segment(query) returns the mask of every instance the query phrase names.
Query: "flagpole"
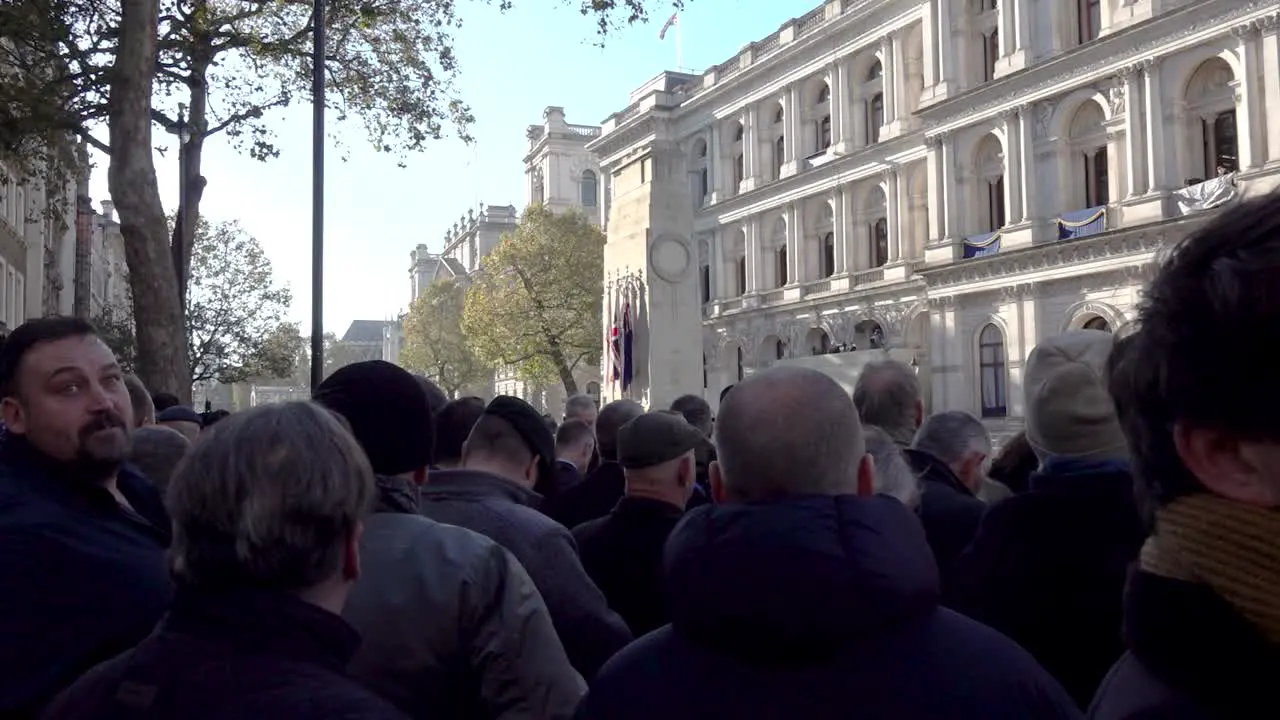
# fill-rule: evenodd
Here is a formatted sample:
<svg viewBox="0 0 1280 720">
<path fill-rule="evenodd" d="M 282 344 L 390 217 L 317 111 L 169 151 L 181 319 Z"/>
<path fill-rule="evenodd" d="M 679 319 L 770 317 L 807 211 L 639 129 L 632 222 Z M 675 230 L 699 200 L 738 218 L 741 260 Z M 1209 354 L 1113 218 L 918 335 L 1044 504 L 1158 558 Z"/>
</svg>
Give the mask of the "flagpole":
<svg viewBox="0 0 1280 720">
<path fill-rule="evenodd" d="M 683 72 L 682 41 L 682 14 L 677 10 L 675 26 L 676 36 L 675 41 L 676 49 L 676 72 Z"/>
</svg>

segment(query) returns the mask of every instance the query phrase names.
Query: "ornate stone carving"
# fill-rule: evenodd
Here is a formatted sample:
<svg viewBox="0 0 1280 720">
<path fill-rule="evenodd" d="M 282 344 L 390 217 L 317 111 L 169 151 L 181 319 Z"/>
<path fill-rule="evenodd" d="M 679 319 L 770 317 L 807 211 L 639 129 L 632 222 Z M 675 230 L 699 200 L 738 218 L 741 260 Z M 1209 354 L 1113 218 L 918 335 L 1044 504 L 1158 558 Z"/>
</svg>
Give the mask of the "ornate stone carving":
<svg viewBox="0 0 1280 720">
<path fill-rule="evenodd" d="M 1038 104 L 1035 111 L 1035 122 L 1033 132 L 1034 136 L 1040 139 L 1047 138 L 1049 135 L 1051 124 L 1055 109 L 1055 104 L 1049 101 L 1045 101 Z"/>
<path fill-rule="evenodd" d="M 1186 228 L 1179 228 L 1176 237 L 1159 228 L 1142 228 L 1130 232 L 1086 238 L 1080 240 L 1047 244 L 1013 256 L 1003 257 L 998 254 L 989 258 L 969 260 L 934 270 L 923 270 L 918 273 L 924 277 L 931 293 L 936 289 L 1007 277 L 1116 257 L 1136 255 L 1159 250 L 1186 234 Z"/>
<path fill-rule="evenodd" d="M 1108 90 L 1108 96 L 1111 114 L 1114 117 L 1124 113 L 1126 105 L 1125 87 L 1122 81 L 1112 85 Z"/>
</svg>

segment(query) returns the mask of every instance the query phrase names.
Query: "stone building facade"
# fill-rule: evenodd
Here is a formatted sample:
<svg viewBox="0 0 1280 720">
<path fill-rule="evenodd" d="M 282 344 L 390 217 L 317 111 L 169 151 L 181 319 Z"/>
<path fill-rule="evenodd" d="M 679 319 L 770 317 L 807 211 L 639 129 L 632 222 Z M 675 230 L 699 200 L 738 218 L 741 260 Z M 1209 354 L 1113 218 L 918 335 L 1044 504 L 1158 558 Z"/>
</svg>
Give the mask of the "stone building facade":
<svg viewBox="0 0 1280 720">
<path fill-rule="evenodd" d="M 1161 253 L 1235 198 L 1266 193 L 1280 184 L 1280 112 L 1280 66 L 1276 2 L 1229 0 L 1096 0 L 1043 4 L 1028 0 L 830 1 L 698 76 L 664 72 L 605 122 L 601 136 L 587 147 L 599 157 L 611 206 L 607 214 L 606 285 L 622 277 L 641 284 L 649 311 L 638 341 L 645 351 L 635 395 L 656 403 L 701 387 L 714 406 L 721 390 L 758 369 L 789 362 L 819 366 L 850 385 L 865 362 L 891 354 L 918 367 L 933 409 L 963 409 L 986 418 L 998 433 L 1020 424 L 1022 366 L 1038 340 L 1076 326 L 1116 330 L 1132 319 L 1145 281 Z"/>
</svg>

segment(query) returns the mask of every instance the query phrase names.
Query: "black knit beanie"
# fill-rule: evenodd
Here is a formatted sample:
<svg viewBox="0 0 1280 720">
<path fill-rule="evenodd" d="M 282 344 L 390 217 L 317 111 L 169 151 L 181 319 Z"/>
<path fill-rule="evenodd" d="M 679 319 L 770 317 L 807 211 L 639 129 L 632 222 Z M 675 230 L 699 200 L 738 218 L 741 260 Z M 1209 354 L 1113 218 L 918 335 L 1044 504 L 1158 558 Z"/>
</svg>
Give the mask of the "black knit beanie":
<svg viewBox="0 0 1280 720">
<path fill-rule="evenodd" d="M 313 395 L 314 401 L 344 417 L 367 455 L 375 473 L 389 476 L 412 472 L 432 465 L 434 450 L 434 415 L 428 396 L 421 384 L 412 374 L 393 364 L 380 360 L 371 360 L 344 366 L 333 373 L 318 386 Z"/>
</svg>

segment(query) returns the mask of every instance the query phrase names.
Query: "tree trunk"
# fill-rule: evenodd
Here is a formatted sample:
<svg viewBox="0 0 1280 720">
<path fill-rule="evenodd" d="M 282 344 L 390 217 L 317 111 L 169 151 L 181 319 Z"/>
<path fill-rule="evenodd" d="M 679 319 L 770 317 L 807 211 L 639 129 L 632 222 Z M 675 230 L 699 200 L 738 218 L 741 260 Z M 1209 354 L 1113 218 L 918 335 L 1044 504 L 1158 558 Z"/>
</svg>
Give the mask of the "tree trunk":
<svg viewBox="0 0 1280 720">
<path fill-rule="evenodd" d="M 160 196 L 152 152 L 151 96 L 157 46 L 158 0 L 121 0 L 119 47 L 111 78 L 108 102 L 110 142 L 109 189 L 119 215 L 133 300 L 139 376 L 150 390 L 172 392 L 189 404 L 192 390 L 187 362 L 184 326 L 170 250 L 167 222 Z"/>
<path fill-rule="evenodd" d="M 193 4 L 191 16 L 191 35 L 190 70 L 187 76 L 189 95 L 188 123 L 190 138 L 184 150 L 184 166 L 180 168 L 182 195 L 179 199 L 179 210 L 182 221 L 180 228 L 183 240 L 181 262 L 178 272 L 183 280 L 179 286 L 180 292 L 189 286 L 191 260 L 203 193 L 207 181 L 201 174 L 204 143 L 208 129 L 208 72 L 212 62 L 212 39 L 203 21 L 209 9 L 207 0 L 196 0 Z M 185 312 L 187 297 L 180 298 L 180 303 Z"/>
<path fill-rule="evenodd" d="M 557 338 L 548 338 L 550 357 L 555 365 L 567 397 L 572 397 L 578 394 L 578 386 Z"/>
</svg>

